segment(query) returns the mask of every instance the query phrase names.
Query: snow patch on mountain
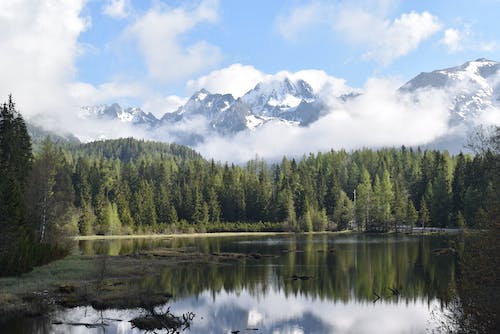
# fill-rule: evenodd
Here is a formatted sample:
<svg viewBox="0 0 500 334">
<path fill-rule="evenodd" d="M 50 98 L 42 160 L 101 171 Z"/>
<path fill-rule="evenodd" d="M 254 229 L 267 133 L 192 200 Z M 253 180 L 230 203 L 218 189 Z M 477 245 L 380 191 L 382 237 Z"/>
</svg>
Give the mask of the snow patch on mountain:
<svg viewBox="0 0 500 334">
<path fill-rule="evenodd" d="M 482 58 L 474 61 L 469 61 L 462 65 L 458 66 L 426 73 L 422 73 L 415 77 L 400 88 L 401 92 L 413 93 L 418 90 L 431 88 L 444 90 L 450 97 L 451 102 L 450 109 L 452 112 L 452 124 L 456 125 L 466 122 L 469 126 L 473 126 L 479 120 L 483 119 L 486 113 L 495 112 L 497 103 L 496 98 L 500 93 L 500 82 L 498 79 L 500 72 L 500 63 Z"/>
</svg>

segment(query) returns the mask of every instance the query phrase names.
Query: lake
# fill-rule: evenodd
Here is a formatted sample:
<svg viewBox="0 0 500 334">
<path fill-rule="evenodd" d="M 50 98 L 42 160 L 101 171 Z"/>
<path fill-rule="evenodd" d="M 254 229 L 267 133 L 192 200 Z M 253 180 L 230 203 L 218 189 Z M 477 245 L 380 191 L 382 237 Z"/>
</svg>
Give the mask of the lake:
<svg viewBox="0 0 500 334">
<path fill-rule="evenodd" d="M 159 275 L 143 277 L 133 282 L 146 289 L 150 286 L 172 294 L 169 304 L 156 308 L 158 312 L 168 310 L 178 316 L 192 311 L 194 317 L 185 333 L 230 333 L 235 330 L 244 333 L 420 333 L 429 332 L 438 325 L 442 310 L 452 298 L 455 282 L 455 256 L 446 254 L 437 256 L 431 250 L 446 247 L 453 236 L 339 234 L 323 234 L 301 235 L 285 235 L 175 238 L 171 239 L 128 239 L 79 241 L 77 246 L 83 255 L 107 255 L 112 256 L 134 254 L 147 250 L 162 249 L 178 249 L 201 254 L 214 254 L 218 256 L 228 256 L 228 260 L 221 262 L 193 263 L 188 261 L 164 268 Z M 99 311 L 88 305 L 56 311 L 47 318 L 18 319 L 7 324 L 7 332 L 72 333 L 142 333 L 137 328 L 133 329 L 130 320 L 145 313 L 142 309 L 109 310 Z M 52 323 L 55 321 L 66 323 L 107 323 L 105 327 L 91 328 Z"/>
</svg>

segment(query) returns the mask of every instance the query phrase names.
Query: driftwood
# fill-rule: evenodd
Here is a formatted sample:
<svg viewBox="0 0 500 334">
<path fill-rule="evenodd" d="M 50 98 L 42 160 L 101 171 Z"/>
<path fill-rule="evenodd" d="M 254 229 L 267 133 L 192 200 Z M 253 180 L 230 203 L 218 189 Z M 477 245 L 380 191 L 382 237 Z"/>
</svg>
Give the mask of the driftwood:
<svg viewBox="0 0 500 334">
<path fill-rule="evenodd" d="M 149 331 L 160 330 L 167 330 L 167 333 L 177 333 L 180 329 L 185 330 L 189 328 L 195 316 L 193 312 L 186 313 L 181 316 L 176 316 L 171 313 L 169 307 L 165 312 L 161 313 L 156 312 L 154 308 L 150 308 L 145 316 L 141 316 L 130 320 L 133 328 L 137 328 L 141 330 Z"/>
</svg>

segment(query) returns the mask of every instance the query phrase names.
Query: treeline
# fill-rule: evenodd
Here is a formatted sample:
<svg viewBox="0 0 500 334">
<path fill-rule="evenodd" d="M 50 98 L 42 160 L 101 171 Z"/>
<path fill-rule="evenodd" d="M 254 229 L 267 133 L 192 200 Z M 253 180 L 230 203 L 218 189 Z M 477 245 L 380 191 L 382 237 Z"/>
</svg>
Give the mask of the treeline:
<svg viewBox="0 0 500 334">
<path fill-rule="evenodd" d="M 45 209 L 56 220 L 64 216 L 57 209 L 72 213 L 63 222 L 72 224 L 69 229 L 81 235 L 184 231 L 261 230 L 318 231 L 349 228 L 367 231 L 386 231 L 415 226 L 486 228 L 497 219 L 495 211 L 499 203 L 498 154 L 489 151 L 474 157 L 462 154 L 451 156 L 446 152 L 401 148 L 402 149 L 361 150 L 350 153 L 343 151 L 313 154 L 299 160 L 283 158 L 281 162 L 270 165 L 259 159 L 253 160 L 242 166 L 223 164 L 205 160 L 195 152 L 183 146 L 140 141 L 130 138 L 97 142 L 66 148 L 56 148 L 47 138 L 42 144 L 34 163 L 44 166 L 52 188 L 48 193 L 51 204 Z M 47 228 L 61 228 L 49 218 Z"/>
<path fill-rule="evenodd" d="M 298 160 L 283 158 L 280 163 L 269 164 L 257 158 L 242 166 L 205 160 L 193 150 L 181 145 L 140 141 L 132 138 L 102 141 L 86 144 L 54 144 L 48 136 L 33 154 L 25 123 L 10 98 L 2 107 L 0 122 L 0 169 L 0 248 L 2 255 L 20 245 L 53 245 L 65 235 L 111 234 L 185 231 L 264 230 L 317 231 L 349 228 L 366 231 L 387 231 L 401 227 L 422 226 L 484 228 L 498 220 L 500 131 L 497 127 L 487 149 L 474 156 L 460 154 L 452 157 L 446 152 L 404 148 L 396 149 L 345 151 L 311 154 Z"/>
</svg>

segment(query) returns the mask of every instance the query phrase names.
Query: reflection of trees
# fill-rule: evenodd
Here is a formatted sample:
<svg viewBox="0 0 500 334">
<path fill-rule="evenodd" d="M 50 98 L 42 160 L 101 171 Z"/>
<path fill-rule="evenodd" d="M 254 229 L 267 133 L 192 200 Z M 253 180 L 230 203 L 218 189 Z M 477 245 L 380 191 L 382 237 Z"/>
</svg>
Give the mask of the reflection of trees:
<svg viewBox="0 0 500 334">
<path fill-rule="evenodd" d="M 457 294 L 451 305 L 442 325 L 441 331 L 448 333 L 496 333 L 500 327 L 500 305 L 498 301 L 500 294 L 500 286 L 499 282 L 500 270 L 498 259 L 500 240 L 500 229 L 498 225 L 488 231 L 472 236 L 467 236 L 460 246 L 458 253 L 457 279 L 456 290 Z"/>
<path fill-rule="evenodd" d="M 395 300 L 388 288 L 397 288 L 401 293 L 401 297 L 409 301 L 419 298 L 437 298 L 447 303 L 454 288 L 455 265 L 453 256 L 434 256 L 430 250 L 443 246 L 444 240 L 436 237 L 410 237 L 356 235 L 347 237 L 333 237 L 326 235 L 289 236 L 285 244 L 239 243 L 246 238 L 233 239 L 227 238 L 181 238 L 167 241 L 134 239 L 94 245 L 94 252 L 113 254 L 122 254 L 143 248 L 152 249 L 158 244 L 192 250 L 209 254 L 216 252 L 241 253 L 258 253 L 275 256 L 257 259 L 246 257 L 231 260 L 214 258 L 207 263 L 183 263 L 165 267 L 159 277 L 149 277 L 142 280 L 140 284 L 160 286 L 163 291 L 173 292 L 177 296 L 197 295 L 209 289 L 215 294 L 222 290 L 238 292 L 245 288 L 252 294 L 263 294 L 271 288 L 282 291 L 287 295 L 303 294 L 316 298 L 346 301 L 352 299 L 372 301 L 375 293 Z M 312 276 L 310 280 L 291 280 L 292 275 Z"/>
</svg>

